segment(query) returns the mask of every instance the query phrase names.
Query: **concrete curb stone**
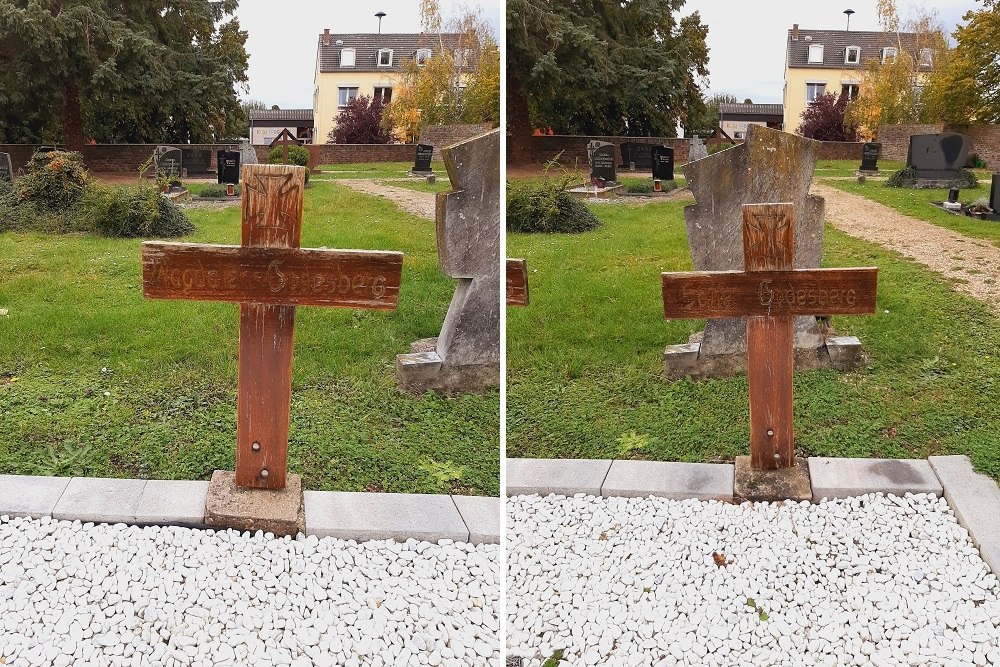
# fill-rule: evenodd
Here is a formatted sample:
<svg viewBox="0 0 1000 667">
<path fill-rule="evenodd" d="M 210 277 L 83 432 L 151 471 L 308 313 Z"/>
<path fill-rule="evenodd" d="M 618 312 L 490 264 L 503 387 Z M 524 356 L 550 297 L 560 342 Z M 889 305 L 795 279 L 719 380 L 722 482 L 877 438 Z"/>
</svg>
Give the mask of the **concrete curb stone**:
<svg viewBox="0 0 1000 667">
<path fill-rule="evenodd" d="M 39 518 L 43 516 L 50 516 L 72 479 L 67 477 L 0 475 L 0 516 Z"/>
<path fill-rule="evenodd" d="M 932 493 L 939 496 L 944 492 L 927 459 L 849 459 L 818 457 L 810 457 L 808 461 L 813 500 L 843 498 L 878 492 L 903 496 L 907 493 Z"/>
<path fill-rule="evenodd" d="M 52 518 L 62 520 L 101 523 L 136 523 L 136 507 L 148 481 L 135 479 L 95 478 L 73 477 L 52 512 Z"/>
<path fill-rule="evenodd" d="M 409 538 L 434 542 L 444 539 L 464 542 L 469 540 L 470 532 L 452 498 L 445 495 L 305 491 L 306 534 L 356 541 L 390 539 L 404 541 Z"/>
<path fill-rule="evenodd" d="M 507 458 L 506 465 L 507 494 L 511 496 L 536 494 L 543 495 L 555 494 L 571 496 L 580 493 L 597 496 L 601 495 L 601 490 L 613 460 L 577 459 L 515 459 Z"/>
<path fill-rule="evenodd" d="M 732 502 L 734 485 L 734 465 L 726 464 L 619 460 L 614 460 L 601 487 L 601 494 L 605 497 L 645 497 L 650 495 L 676 499 L 696 498 L 703 500 L 715 499 Z"/>
<path fill-rule="evenodd" d="M 945 498 L 954 511 L 958 522 L 968 530 L 975 545 L 980 549 L 981 555 L 996 576 L 1000 576 L 1000 523 L 996 520 L 1000 513 L 1000 489 L 993 479 L 975 472 L 969 457 L 961 455 L 946 456 L 930 456 L 928 461 L 944 488 Z"/>
</svg>

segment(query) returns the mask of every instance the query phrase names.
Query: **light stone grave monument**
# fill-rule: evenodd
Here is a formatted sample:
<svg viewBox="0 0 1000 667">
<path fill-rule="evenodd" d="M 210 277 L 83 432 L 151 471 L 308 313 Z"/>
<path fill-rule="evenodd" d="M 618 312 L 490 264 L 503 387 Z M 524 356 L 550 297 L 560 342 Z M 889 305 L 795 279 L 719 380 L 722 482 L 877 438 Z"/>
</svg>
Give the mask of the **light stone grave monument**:
<svg viewBox="0 0 1000 667">
<path fill-rule="evenodd" d="M 794 241 L 794 269 L 819 268 L 822 256 L 824 200 L 808 194 L 820 142 L 756 125 L 750 127 L 746 143 L 687 164 L 683 170 L 697 203 L 684 210 L 689 248 L 696 271 L 744 271 L 743 205 L 757 203 L 790 202 L 797 213 Z M 708 319 L 704 332 L 695 334 L 686 344 L 667 345 L 664 356 L 664 374 L 667 379 L 729 377 L 746 371 L 746 318 Z M 866 362 L 857 337 L 829 335 L 826 320 L 815 317 L 830 315 L 821 311 L 795 318 L 795 365 L 798 370 L 829 368 L 847 371 L 861 366 Z"/>
<path fill-rule="evenodd" d="M 240 304 L 236 472 L 215 471 L 209 488 L 205 517 L 206 524 L 245 530 L 260 530 L 291 536 L 304 530 L 301 479 L 287 473 L 287 457 L 295 306 L 328 306 L 384 310 L 396 309 L 401 276 L 402 252 L 300 249 L 305 169 L 294 165 L 245 165 L 242 170 L 242 246 L 149 242 L 142 243 L 143 289 L 146 298 L 233 302 Z"/>
<path fill-rule="evenodd" d="M 442 149 L 444 160 L 454 190 L 437 194 L 436 229 L 439 264 L 443 273 L 459 280 L 440 333 L 437 337 L 416 341 L 411 346 L 411 353 L 396 356 L 397 385 L 405 392 L 419 395 L 431 389 L 445 394 L 485 391 L 500 382 L 499 351 L 501 292 L 500 279 L 500 170 L 499 129 Z"/>
<path fill-rule="evenodd" d="M 795 317 L 818 312 L 830 314 L 867 314 L 875 311 L 877 268 L 825 269 L 797 269 L 794 262 L 796 229 L 793 204 L 788 203 L 743 205 L 741 233 L 745 268 L 741 271 L 723 270 L 662 274 L 664 313 L 668 319 L 698 319 L 708 317 L 744 317 L 750 410 L 750 457 L 737 457 L 734 496 L 749 500 L 811 500 L 812 492 L 804 459 L 795 462 L 792 406 Z"/>
</svg>

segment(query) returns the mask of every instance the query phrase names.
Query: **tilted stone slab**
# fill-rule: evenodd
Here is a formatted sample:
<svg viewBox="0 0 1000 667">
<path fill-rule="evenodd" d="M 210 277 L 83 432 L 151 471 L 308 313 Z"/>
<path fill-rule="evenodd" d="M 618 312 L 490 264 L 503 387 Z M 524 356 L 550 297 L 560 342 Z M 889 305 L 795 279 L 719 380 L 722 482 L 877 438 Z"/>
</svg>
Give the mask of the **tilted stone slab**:
<svg viewBox="0 0 1000 667">
<path fill-rule="evenodd" d="M 0 516 L 39 518 L 43 516 L 51 516 L 60 498 L 72 479 L 67 477 L 0 475 Z"/>
<path fill-rule="evenodd" d="M 62 520 L 101 523 L 136 523 L 136 510 L 147 480 L 102 478 L 84 478 L 76 477 L 71 480 L 52 513 L 53 518 Z"/>
<path fill-rule="evenodd" d="M 601 495 L 602 487 L 612 464 L 612 460 L 572 459 L 512 459 L 508 458 L 506 462 L 506 487 L 508 496 L 538 494 L 542 496 L 553 494 L 570 496 L 580 493 L 597 496 Z"/>
<path fill-rule="evenodd" d="M 504 520 L 504 506 L 503 499 L 498 497 L 470 496 L 456 496 L 452 498 L 469 532 L 469 542 L 473 544 L 499 544 Z"/>
<path fill-rule="evenodd" d="M 602 496 L 607 497 L 645 497 L 651 495 L 674 499 L 686 499 L 693 498 L 705 500 L 714 499 L 728 501 L 733 500 L 734 476 L 734 465 L 726 464 L 614 460 L 602 486 Z"/>
<path fill-rule="evenodd" d="M 928 461 L 944 490 L 944 496 L 953 510 L 959 523 L 968 530 L 974 543 L 980 550 L 982 557 L 996 576 L 1000 576 L 1000 489 L 995 481 L 985 475 L 975 472 L 968 456 L 949 456 L 930 456 Z"/>
<path fill-rule="evenodd" d="M 470 533 L 452 498 L 446 495 L 414 494 L 380 494 L 353 492 L 332 492 L 306 491 L 304 495 L 306 534 L 358 541 L 393 539 L 401 542 L 410 538 L 433 542 L 441 540 L 468 541 Z"/>
<path fill-rule="evenodd" d="M 205 525 L 205 513 L 209 482 L 188 480 L 148 480 L 136 506 L 135 519 L 137 523 L 146 524 L 201 526 Z"/>
<path fill-rule="evenodd" d="M 944 490 L 927 460 L 921 459 L 856 459 L 809 457 L 808 462 L 814 500 L 843 498 L 879 492 L 901 496 L 907 493 L 930 493 L 940 496 Z"/>
</svg>

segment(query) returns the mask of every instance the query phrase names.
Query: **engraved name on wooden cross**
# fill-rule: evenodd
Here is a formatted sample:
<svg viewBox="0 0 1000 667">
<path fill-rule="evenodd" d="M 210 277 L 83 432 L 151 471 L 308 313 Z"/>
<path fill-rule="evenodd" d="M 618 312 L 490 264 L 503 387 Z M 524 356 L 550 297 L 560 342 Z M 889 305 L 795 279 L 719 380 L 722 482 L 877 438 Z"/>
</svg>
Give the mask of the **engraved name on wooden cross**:
<svg viewBox="0 0 1000 667">
<path fill-rule="evenodd" d="M 792 204 L 749 204 L 743 206 L 743 240 L 746 271 L 662 273 L 662 285 L 665 317 L 669 319 L 692 319 L 747 316 L 747 355 L 749 390 L 751 466 L 756 469 L 777 469 L 794 466 L 793 416 L 794 316 L 806 315 L 866 314 L 875 312 L 877 268 L 819 269 L 793 269 L 794 212 Z"/>
<path fill-rule="evenodd" d="M 511 306 L 527 306 L 529 302 L 526 260 L 520 259 L 507 258 L 506 263 L 506 305 Z"/>
<path fill-rule="evenodd" d="M 142 243 L 143 285 L 146 298 L 239 302 L 240 320 L 236 466 L 236 484 L 243 487 L 282 489 L 286 478 L 295 306 L 326 306 L 387 310 L 396 308 L 401 277 L 402 253 L 386 251 L 300 249 L 305 168 L 296 166 L 255 164 L 242 167 L 242 246 L 149 242 Z"/>
</svg>

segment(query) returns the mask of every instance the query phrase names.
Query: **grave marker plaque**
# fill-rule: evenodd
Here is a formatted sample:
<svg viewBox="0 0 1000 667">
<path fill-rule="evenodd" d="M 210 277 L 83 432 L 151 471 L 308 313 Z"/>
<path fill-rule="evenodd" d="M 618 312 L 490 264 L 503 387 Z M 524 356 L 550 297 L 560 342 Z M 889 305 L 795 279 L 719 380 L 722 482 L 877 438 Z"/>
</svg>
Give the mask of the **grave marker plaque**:
<svg viewBox="0 0 1000 667">
<path fill-rule="evenodd" d="M 242 246 L 149 242 L 142 243 L 143 291 L 147 298 L 224 301 L 240 304 L 240 321 L 236 461 L 236 486 L 281 490 L 286 485 L 294 319 L 296 306 L 330 306 L 386 310 L 396 308 L 401 276 L 402 252 L 300 249 L 305 169 L 294 165 L 247 165 L 242 172 Z"/>
<path fill-rule="evenodd" d="M 0 180 L 6 181 L 10 183 L 13 179 L 13 169 L 10 154 L 0 152 Z"/>
<path fill-rule="evenodd" d="M 749 387 L 751 468 L 759 470 L 772 470 L 794 466 L 792 383 L 794 363 L 794 315 L 873 314 L 875 307 L 877 268 L 839 269 L 793 269 L 795 212 L 791 204 L 749 204 L 743 206 L 743 239 L 745 271 L 662 273 L 662 286 L 665 317 L 669 319 L 694 319 L 746 316 L 747 363 Z"/>
<path fill-rule="evenodd" d="M 202 175 L 210 173 L 211 159 L 211 151 L 207 149 L 181 149 L 183 166 L 189 175 Z"/>
<path fill-rule="evenodd" d="M 863 172 L 879 172 L 877 162 L 880 156 L 881 144 L 869 142 L 862 145 L 862 162 L 859 170 Z"/>
<path fill-rule="evenodd" d="M 249 141 L 241 141 L 240 153 L 241 157 L 240 161 L 242 165 L 257 164 L 258 162 L 256 151 Z"/>
<path fill-rule="evenodd" d="M 528 291 L 528 284 L 526 262 L 524 259 L 516 259 L 508 258 L 506 261 L 506 305 L 523 306 L 527 306 L 529 302 Z"/>
<path fill-rule="evenodd" d="M 588 154 L 590 159 L 591 173 L 591 180 L 598 179 L 611 183 L 616 182 L 616 144 L 594 140 L 588 143 Z"/>
<path fill-rule="evenodd" d="M 623 142 L 620 146 L 622 158 L 622 163 L 618 168 L 630 169 L 633 164 L 636 170 L 646 170 L 651 169 L 653 163 L 652 152 L 652 144 L 637 142 Z"/>
<path fill-rule="evenodd" d="M 431 163 L 435 146 L 423 144 L 418 144 L 415 149 L 415 161 L 412 169 L 412 173 L 422 175 L 428 175 L 432 173 Z"/>
<path fill-rule="evenodd" d="M 178 177 L 181 175 L 181 171 L 183 164 L 183 159 L 181 150 L 168 146 L 158 146 L 154 153 L 154 169 L 159 174 Z"/>
<path fill-rule="evenodd" d="M 241 153 L 236 151 L 229 151 L 221 150 L 217 152 L 217 182 L 220 184 L 238 184 L 240 179 Z"/>
<path fill-rule="evenodd" d="M 674 180 L 674 149 L 666 146 L 653 146 L 651 151 L 652 167 L 652 178 L 662 180 Z"/>
<path fill-rule="evenodd" d="M 907 158 L 907 165 L 915 170 L 917 179 L 940 180 L 957 179 L 966 162 L 971 145 L 969 137 L 956 133 L 941 133 L 926 135 L 912 135 L 910 139 Z"/>
</svg>

